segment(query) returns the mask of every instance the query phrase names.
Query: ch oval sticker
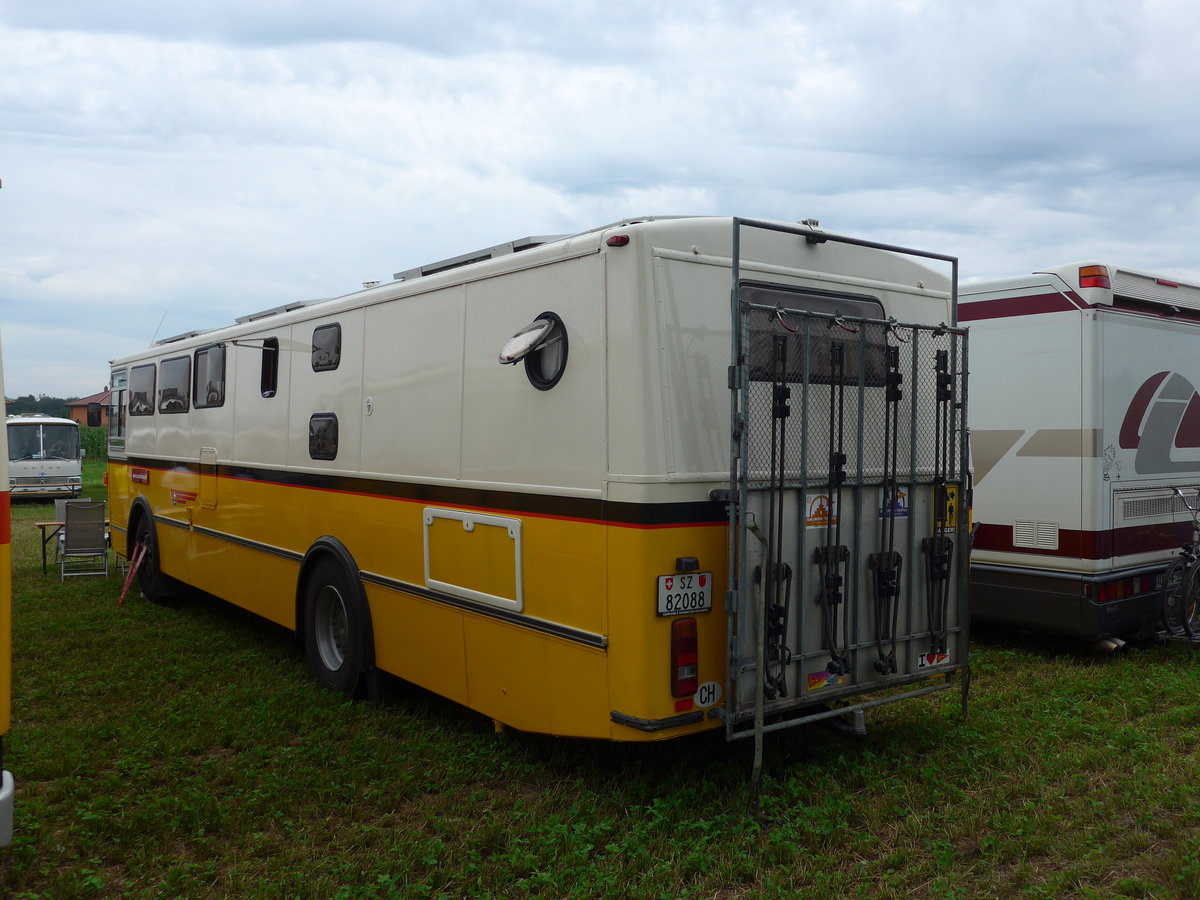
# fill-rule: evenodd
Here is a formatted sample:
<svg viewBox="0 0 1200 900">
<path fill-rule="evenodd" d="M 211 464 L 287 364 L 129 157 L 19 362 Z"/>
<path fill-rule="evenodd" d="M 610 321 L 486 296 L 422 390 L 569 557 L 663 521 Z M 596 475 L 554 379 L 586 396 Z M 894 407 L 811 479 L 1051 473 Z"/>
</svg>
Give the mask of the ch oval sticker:
<svg viewBox="0 0 1200 900">
<path fill-rule="evenodd" d="M 693 701 L 696 706 L 703 708 L 715 705 L 720 702 L 722 695 L 722 687 L 720 683 L 715 681 L 710 681 L 699 686 L 693 697 Z"/>
</svg>

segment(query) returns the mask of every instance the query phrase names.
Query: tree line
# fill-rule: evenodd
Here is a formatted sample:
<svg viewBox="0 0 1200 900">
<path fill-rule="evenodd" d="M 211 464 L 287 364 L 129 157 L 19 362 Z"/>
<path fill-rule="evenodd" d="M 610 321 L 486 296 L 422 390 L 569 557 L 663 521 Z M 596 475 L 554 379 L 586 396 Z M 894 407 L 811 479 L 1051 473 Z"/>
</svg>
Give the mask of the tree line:
<svg viewBox="0 0 1200 900">
<path fill-rule="evenodd" d="M 25 413 L 41 413 L 48 416 L 67 417 L 68 413 L 67 402 L 78 398 L 74 397 L 62 398 L 43 395 L 35 396 L 31 394 L 6 400 L 7 415 L 17 415 Z"/>
</svg>

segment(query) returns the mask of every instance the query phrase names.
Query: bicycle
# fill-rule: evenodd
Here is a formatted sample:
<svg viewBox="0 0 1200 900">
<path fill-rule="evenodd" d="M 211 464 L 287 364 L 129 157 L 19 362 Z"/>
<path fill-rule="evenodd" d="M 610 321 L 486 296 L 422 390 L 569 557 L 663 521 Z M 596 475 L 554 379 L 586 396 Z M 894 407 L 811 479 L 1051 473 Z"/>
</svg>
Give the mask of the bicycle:
<svg viewBox="0 0 1200 900">
<path fill-rule="evenodd" d="M 1163 576 L 1162 600 L 1163 624 L 1168 636 L 1185 636 L 1190 640 L 1197 635 L 1200 624 L 1197 620 L 1197 613 L 1200 606 L 1200 568 L 1197 564 L 1200 559 L 1200 506 L 1191 506 L 1180 488 L 1174 488 L 1174 494 L 1178 496 L 1192 517 L 1192 541 L 1183 545 L 1180 555 L 1171 562 Z M 1200 488 L 1197 493 L 1200 500 Z"/>
</svg>

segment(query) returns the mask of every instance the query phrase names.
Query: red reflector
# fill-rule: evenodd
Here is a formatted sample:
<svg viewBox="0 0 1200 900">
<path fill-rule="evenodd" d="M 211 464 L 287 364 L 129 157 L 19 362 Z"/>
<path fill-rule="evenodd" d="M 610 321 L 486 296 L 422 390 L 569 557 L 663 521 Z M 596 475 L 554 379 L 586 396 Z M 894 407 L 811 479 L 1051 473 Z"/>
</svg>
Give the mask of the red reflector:
<svg viewBox="0 0 1200 900">
<path fill-rule="evenodd" d="M 1110 288 L 1111 286 L 1107 267 L 1099 265 L 1089 266 L 1080 267 L 1079 272 L 1080 288 Z"/>
<path fill-rule="evenodd" d="M 1160 278 L 1156 278 L 1154 282 L 1158 285 L 1173 288 L 1179 288 L 1179 283 Z"/>
<path fill-rule="evenodd" d="M 690 711 L 694 705 L 693 698 L 688 698 L 676 700 L 675 705 L 675 712 L 683 712 Z"/>
<path fill-rule="evenodd" d="M 698 688 L 698 647 L 696 618 L 678 618 L 672 622 L 671 637 L 671 695 L 678 698 L 692 696 Z"/>
<path fill-rule="evenodd" d="M 628 245 L 630 241 L 629 235 L 613 235 L 606 239 L 606 244 L 611 247 L 619 247 Z"/>
</svg>

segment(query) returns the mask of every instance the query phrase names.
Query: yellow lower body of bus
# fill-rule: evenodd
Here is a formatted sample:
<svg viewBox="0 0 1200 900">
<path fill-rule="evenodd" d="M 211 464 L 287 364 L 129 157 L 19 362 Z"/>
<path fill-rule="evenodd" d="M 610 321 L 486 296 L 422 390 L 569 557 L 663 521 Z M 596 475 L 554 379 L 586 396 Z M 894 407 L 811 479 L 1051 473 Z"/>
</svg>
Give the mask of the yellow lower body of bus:
<svg viewBox="0 0 1200 900">
<path fill-rule="evenodd" d="M 538 733 L 629 741 L 661 740 L 716 727 L 726 682 L 727 620 L 725 613 L 727 526 L 719 522 L 644 525 L 456 504 L 353 491 L 327 490 L 221 476 L 202 483 L 197 471 L 149 469 L 112 462 L 108 475 L 113 528 L 128 527 L 130 512 L 139 496 L 152 507 L 164 573 L 295 630 L 304 557 L 322 538 L 335 537 L 349 553 L 365 591 L 373 630 L 375 667 L 474 709 L 500 724 Z M 658 578 L 677 574 L 678 561 L 694 559 L 707 581 L 711 608 L 686 615 L 658 615 Z M 674 623 L 685 618 L 695 622 L 691 680 L 675 681 L 682 660 L 672 658 Z"/>
</svg>

